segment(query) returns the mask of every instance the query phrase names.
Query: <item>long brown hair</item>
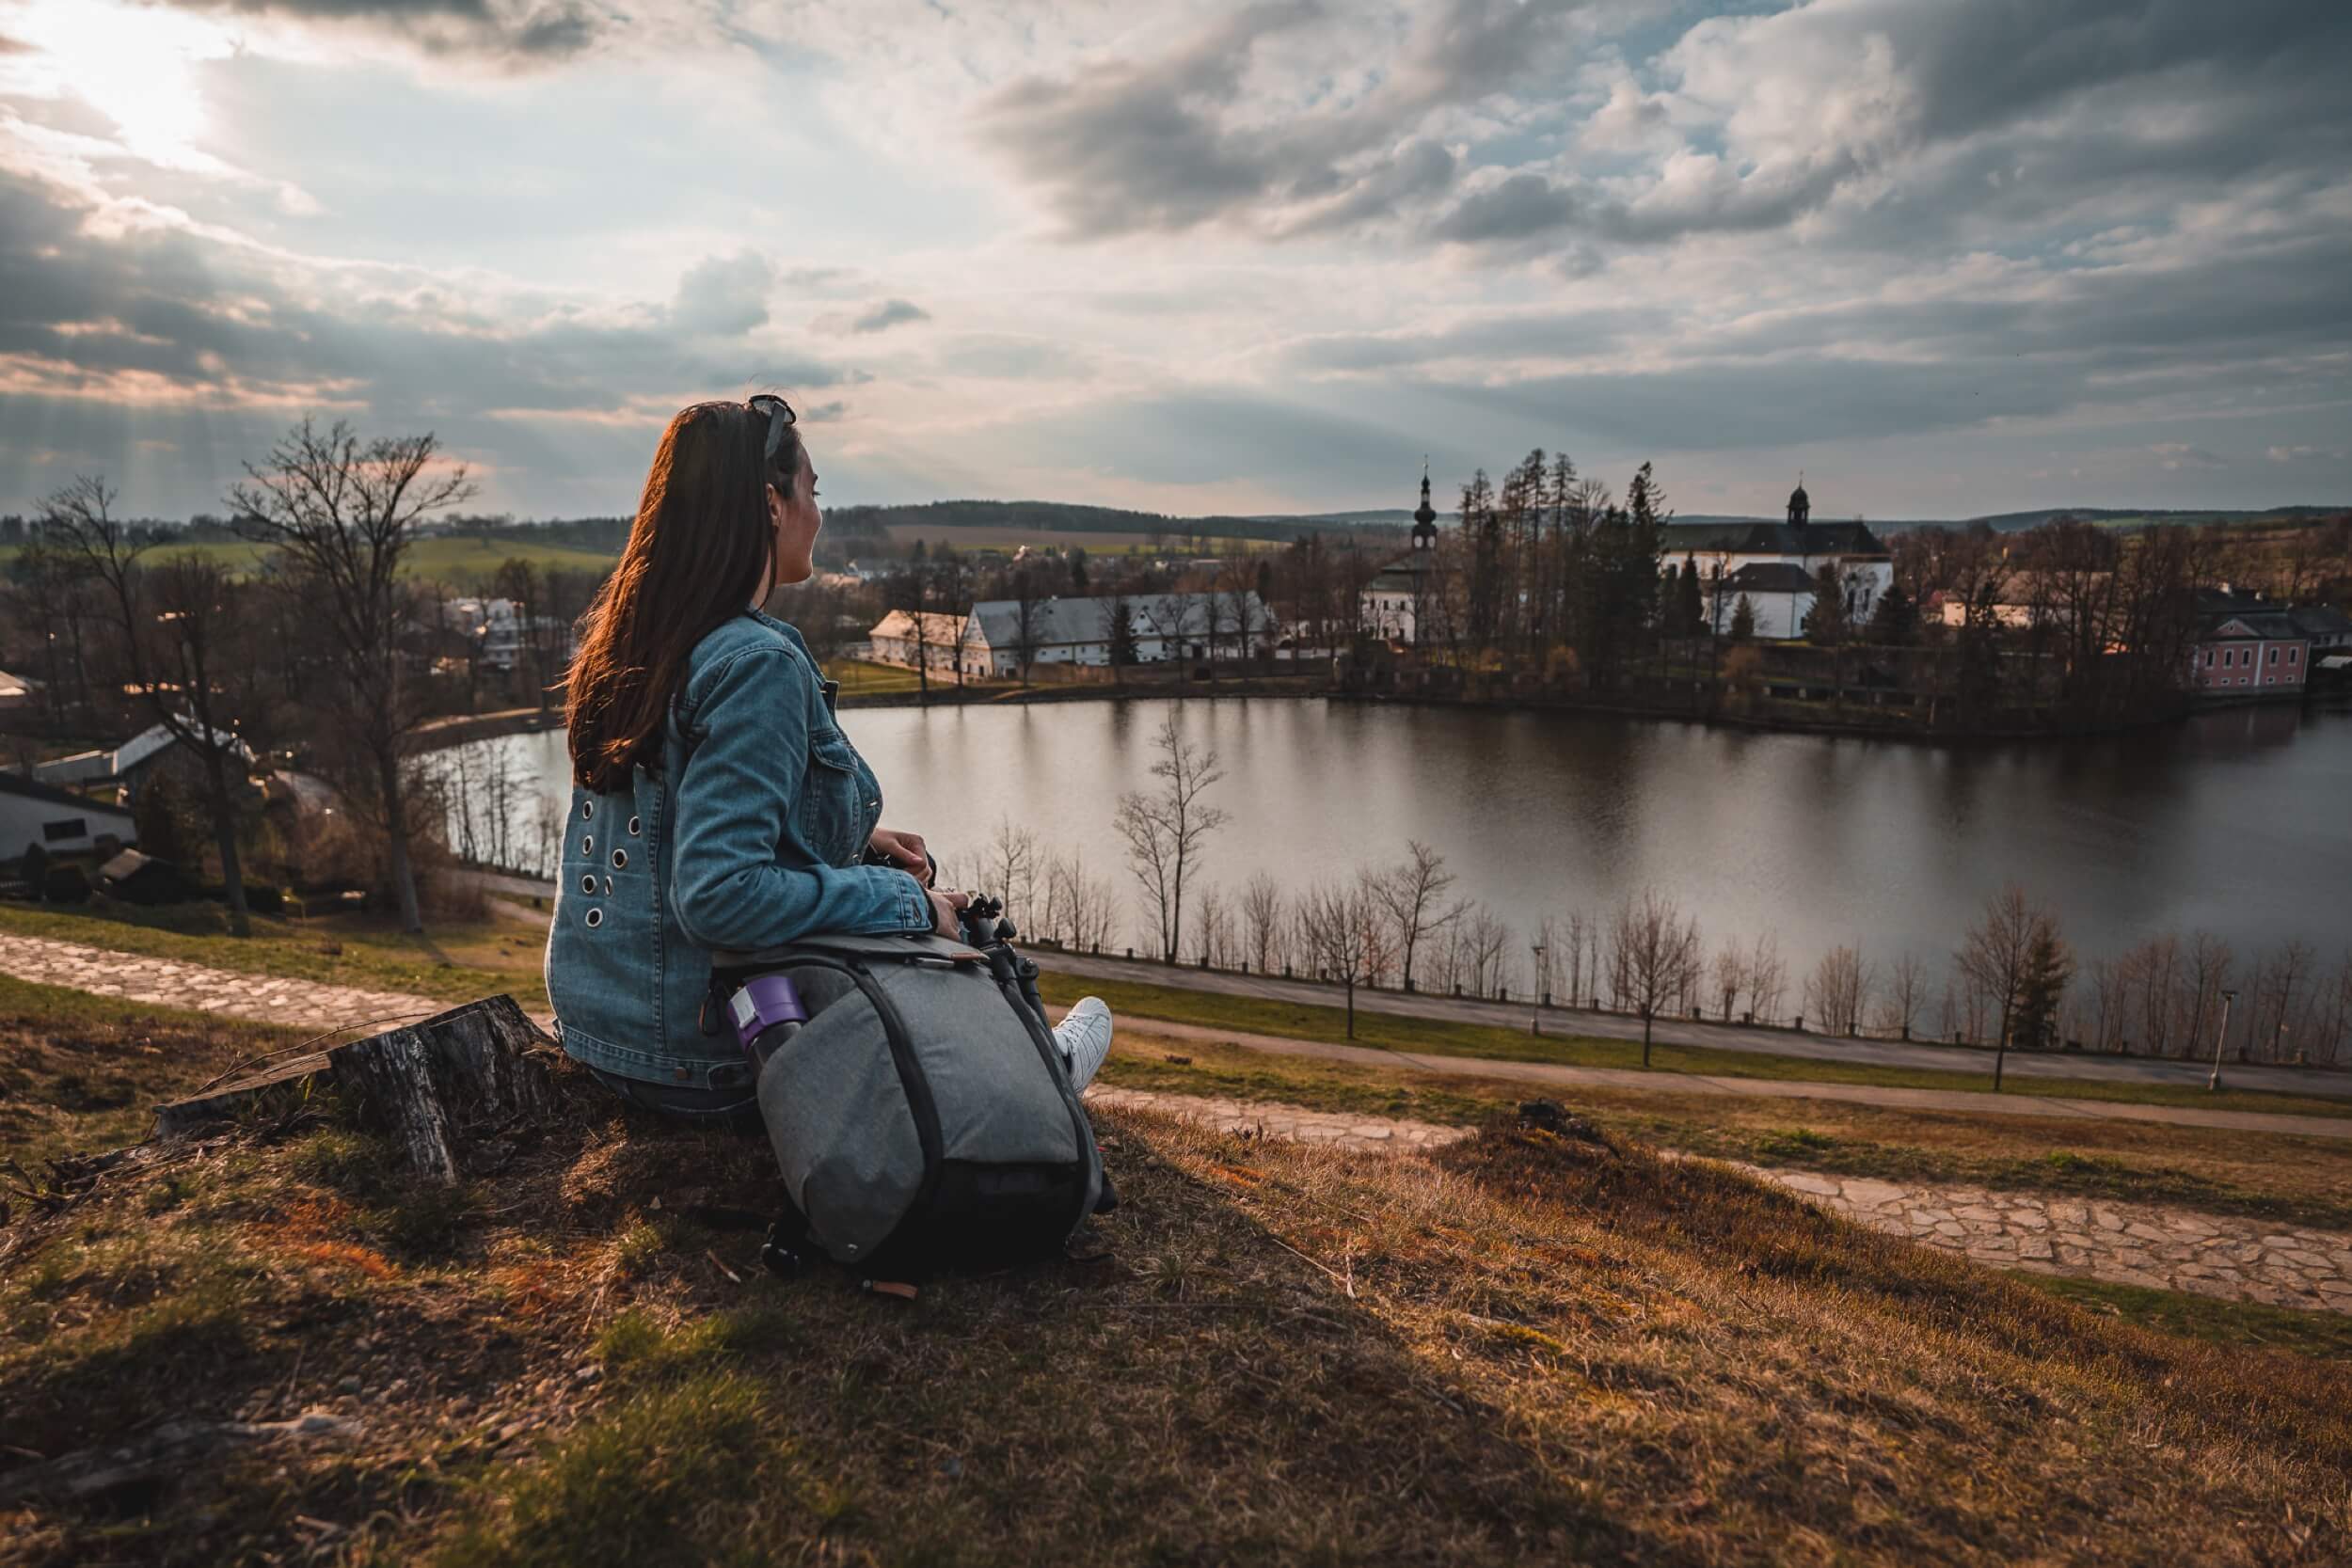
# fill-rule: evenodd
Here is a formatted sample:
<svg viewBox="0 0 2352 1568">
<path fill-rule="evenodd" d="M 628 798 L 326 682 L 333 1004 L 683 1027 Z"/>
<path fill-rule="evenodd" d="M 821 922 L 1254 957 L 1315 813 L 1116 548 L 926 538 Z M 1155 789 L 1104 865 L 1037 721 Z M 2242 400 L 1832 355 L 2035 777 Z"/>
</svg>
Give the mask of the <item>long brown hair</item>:
<svg viewBox="0 0 2352 1568">
<path fill-rule="evenodd" d="M 771 483 L 790 498 L 802 464 L 797 431 L 787 427 L 772 465 L 761 462 L 769 420 L 739 403 L 703 403 L 680 410 L 660 436 L 622 559 L 587 610 L 583 636 L 567 675 L 566 719 L 574 781 L 601 794 L 627 789 L 634 766 L 660 768 L 663 718 L 693 648 L 710 631 L 745 610 L 770 573 L 772 534 L 764 492 Z"/>
</svg>

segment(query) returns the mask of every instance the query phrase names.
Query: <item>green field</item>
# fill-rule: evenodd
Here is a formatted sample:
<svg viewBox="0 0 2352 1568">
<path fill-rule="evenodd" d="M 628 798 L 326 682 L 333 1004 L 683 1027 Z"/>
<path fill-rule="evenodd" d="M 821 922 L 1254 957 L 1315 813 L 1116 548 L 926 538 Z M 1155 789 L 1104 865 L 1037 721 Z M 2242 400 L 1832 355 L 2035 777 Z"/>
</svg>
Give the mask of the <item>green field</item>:
<svg viewBox="0 0 2352 1568">
<path fill-rule="evenodd" d="M 1359 1009 L 1350 1037 L 1343 1008 L 1057 973 L 1050 951 L 1040 951 L 1041 991 L 1050 1003 L 1068 1004 L 1086 994 L 1099 995 L 1117 1015 L 1293 1039 L 1360 1046 L 1417 1054 L 1622 1069 L 1642 1067 L 1640 1040 L 1549 1033 L 1537 1037 L 1521 1029 L 1425 1019 Z M 1907 1068 L 1660 1042 L 1652 1052 L 1650 1068 L 1667 1089 L 1679 1074 L 1976 1092 L 1992 1090 L 1991 1073 Z M 2352 1117 L 2352 1101 L 2321 1097 L 2083 1079 L 2010 1079 L 2010 1092 L 2029 1097 L 2178 1105 L 2285 1115 Z"/>
<path fill-rule="evenodd" d="M 423 538 L 411 546 L 404 562 L 403 577 L 467 588 L 483 588 L 504 561 L 520 558 L 537 570 L 557 569 L 601 574 L 610 570 L 615 558 L 599 552 L 495 536 L 451 535 Z M 242 574 L 256 571 L 269 551 L 263 546 L 239 541 L 167 545 L 151 551 L 141 559 L 157 563 L 176 558 L 200 556 L 217 560 Z M 22 550 L 22 546 L 0 546 L 0 570 Z"/>
</svg>

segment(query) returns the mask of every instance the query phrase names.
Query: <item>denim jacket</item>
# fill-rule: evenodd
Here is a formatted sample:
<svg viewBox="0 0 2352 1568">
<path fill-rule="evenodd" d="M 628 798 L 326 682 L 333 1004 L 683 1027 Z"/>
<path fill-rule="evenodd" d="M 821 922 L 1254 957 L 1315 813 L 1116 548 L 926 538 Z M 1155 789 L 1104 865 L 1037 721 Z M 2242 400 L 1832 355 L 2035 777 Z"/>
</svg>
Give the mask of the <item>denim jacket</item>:
<svg viewBox="0 0 2352 1568">
<path fill-rule="evenodd" d="M 749 1085 L 742 1055 L 730 1029 L 702 1033 L 713 950 L 776 946 L 811 932 L 898 932 L 931 928 L 929 895 L 910 872 L 858 863 L 882 811 L 879 783 L 835 722 L 815 662 L 795 628 L 755 611 L 717 627 L 695 646 L 667 718 L 659 773 L 637 768 L 628 789 L 604 795 L 575 785 L 565 824 L 559 884 L 544 967 L 564 1050 L 585 1064 L 624 1077 L 681 1087 L 723 1089 Z"/>
</svg>

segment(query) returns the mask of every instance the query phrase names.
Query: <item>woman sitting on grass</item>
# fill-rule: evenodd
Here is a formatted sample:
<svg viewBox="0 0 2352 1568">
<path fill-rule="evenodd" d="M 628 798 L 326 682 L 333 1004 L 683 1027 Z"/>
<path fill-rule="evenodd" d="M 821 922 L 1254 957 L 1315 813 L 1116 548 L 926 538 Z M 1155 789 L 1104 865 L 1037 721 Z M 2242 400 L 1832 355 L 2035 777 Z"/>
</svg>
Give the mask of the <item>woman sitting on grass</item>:
<svg viewBox="0 0 2352 1568">
<path fill-rule="evenodd" d="M 813 467 L 784 399 L 763 395 L 747 403 L 702 403 L 680 411 L 662 435 L 621 561 L 591 606 L 567 679 L 567 736 L 574 780 L 545 968 L 563 1048 L 631 1102 L 660 1113 L 758 1129 L 751 1068 L 709 997 L 712 951 L 769 949 L 814 933 L 933 932 L 955 939 L 966 895 L 940 892 L 923 837 L 879 827 L 882 788 L 834 718 L 832 692 L 797 630 L 759 610 L 776 586 L 807 580 L 820 523 Z M 1099 999 L 1083 999 L 1055 1032 L 1076 1086 L 1083 1089 L 1109 1050 L 1112 1022 Z"/>
</svg>

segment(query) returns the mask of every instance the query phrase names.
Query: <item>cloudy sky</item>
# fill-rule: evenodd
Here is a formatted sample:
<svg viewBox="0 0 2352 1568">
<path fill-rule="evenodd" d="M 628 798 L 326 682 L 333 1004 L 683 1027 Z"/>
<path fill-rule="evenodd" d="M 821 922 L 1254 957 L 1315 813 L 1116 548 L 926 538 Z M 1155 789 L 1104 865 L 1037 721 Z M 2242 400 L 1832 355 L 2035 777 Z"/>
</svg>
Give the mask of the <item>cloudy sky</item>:
<svg viewBox="0 0 2352 1568">
<path fill-rule="evenodd" d="M 239 465 L 306 411 L 388 434 L 433 429 L 480 475 L 487 506 L 532 516 L 629 511 L 660 426 L 684 402 L 780 387 L 804 413 L 829 501 L 1044 497 L 1177 511 L 1302 511 L 1410 504 L 1424 451 L 1442 487 L 1543 445 L 1615 483 L 1650 457 L 1682 512 L 1770 511 L 1802 467 L 1822 515 L 1955 516 L 2039 505 L 2257 505 L 2352 500 L 2352 11 L 2344 0 L 1435 0 L 1208 5 L 1168 0 L 0 0 L 0 511 L 22 509 L 80 471 L 109 474 L 137 510 L 173 515 L 214 507 Z"/>
</svg>

